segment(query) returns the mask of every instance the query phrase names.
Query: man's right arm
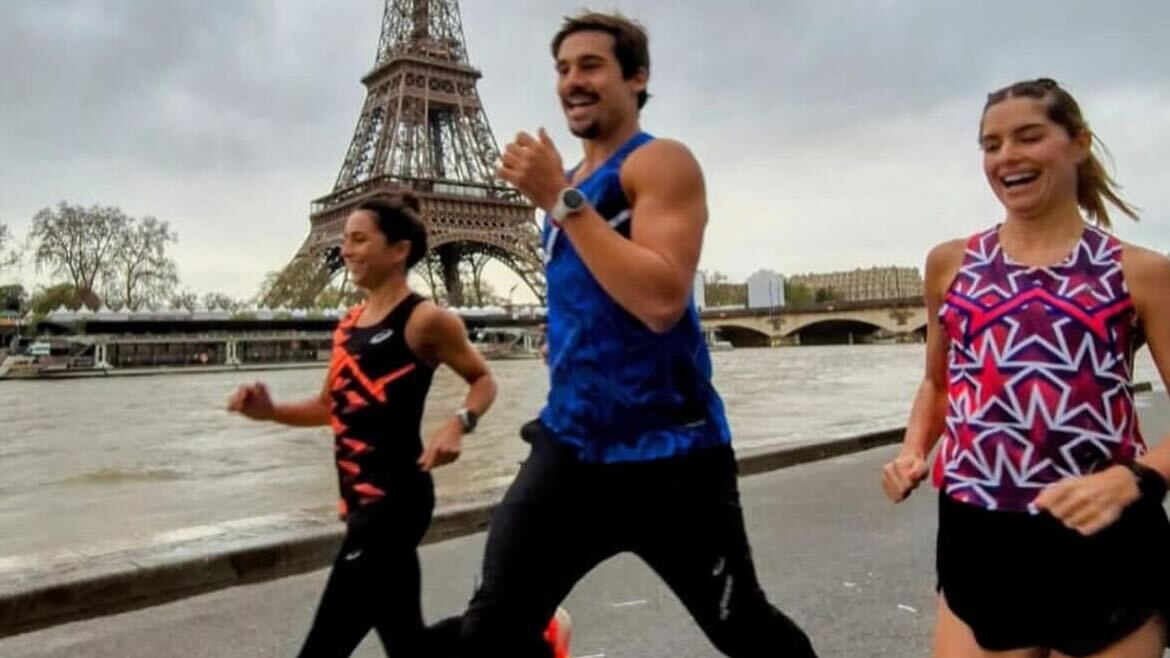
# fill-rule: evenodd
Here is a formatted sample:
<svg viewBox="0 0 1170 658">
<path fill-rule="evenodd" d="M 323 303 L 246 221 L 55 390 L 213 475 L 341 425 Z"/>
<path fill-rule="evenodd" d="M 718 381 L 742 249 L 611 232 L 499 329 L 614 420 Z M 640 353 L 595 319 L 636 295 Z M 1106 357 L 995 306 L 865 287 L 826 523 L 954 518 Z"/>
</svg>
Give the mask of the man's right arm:
<svg viewBox="0 0 1170 658">
<path fill-rule="evenodd" d="M 631 236 L 628 240 L 615 231 L 594 210 L 589 209 L 563 222 L 564 231 L 593 277 L 614 301 L 656 333 L 666 333 L 679 321 L 689 304 L 707 219 L 707 212 L 703 176 L 698 163 L 686 147 L 671 140 L 657 139 L 636 150 L 626 161 L 622 169 L 622 185 L 631 202 Z"/>
</svg>

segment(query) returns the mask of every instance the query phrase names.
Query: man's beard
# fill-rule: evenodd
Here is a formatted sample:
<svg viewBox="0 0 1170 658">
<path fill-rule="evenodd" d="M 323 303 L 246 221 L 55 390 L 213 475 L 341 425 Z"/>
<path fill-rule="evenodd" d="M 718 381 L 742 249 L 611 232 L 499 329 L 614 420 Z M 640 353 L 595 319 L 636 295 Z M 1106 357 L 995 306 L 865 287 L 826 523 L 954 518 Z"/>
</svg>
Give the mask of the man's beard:
<svg viewBox="0 0 1170 658">
<path fill-rule="evenodd" d="M 600 135 L 601 131 L 600 121 L 594 120 L 582 128 L 578 129 L 570 129 L 573 135 L 579 138 L 588 140 L 595 139 Z"/>
</svg>

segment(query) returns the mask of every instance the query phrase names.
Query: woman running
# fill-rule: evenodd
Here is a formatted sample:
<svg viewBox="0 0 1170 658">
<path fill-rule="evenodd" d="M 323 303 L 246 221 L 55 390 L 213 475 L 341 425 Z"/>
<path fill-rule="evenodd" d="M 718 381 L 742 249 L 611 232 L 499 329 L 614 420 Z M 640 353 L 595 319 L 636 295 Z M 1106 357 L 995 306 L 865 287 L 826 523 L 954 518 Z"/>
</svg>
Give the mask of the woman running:
<svg viewBox="0 0 1170 658">
<path fill-rule="evenodd" d="M 1170 525 L 1161 504 L 1170 474 L 1170 440 L 1148 450 L 1139 431 L 1131 382 L 1134 353 L 1147 342 L 1164 380 L 1170 375 L 1170 259 L 1111 236 L 1108 204 L 1136 220 L 1136 211 L 1120 198 L 1094 150 L 1095 140 L 1073 96 L 1051 79 L 1019 82 L 988 95 L 978 134 L 986 179 L 1007 213 L 1003 222 L 972 237 L 938 245 L 927 256 L 925 293 L 929 316 L 926 373 L 914 402 L 902 450 L 883 470 L 883 490 L 894 501 L 902 500 L 927 476 L 926 457 L 942 436 L 932 475 L 940 491 L 936 570 L 939 602 L 933 655 L 943 658 L 1085 656 L 1147 658 L 1161 657 L 1166 643 Z"/>
<path fill-rule="evenodd" d="M 391 199 L 364 202 L 347 217 L 341 253 L 354 283 L 368 293 L 365 301 L 342 318 L 335 332 L 331 365 L 321 395 L 298 403 L 274 405 L 263 383 L 241 387 L 230 399 L 228 408 L 255 420 L 269 420 L 293 426 L 331 426 L 335 436 L 336 465 L 340 482 L 339 511 L 348 528 L 300 656 L 309 658 L 349 656 L 372 627 L 377 631 L 389 657 L 408 658 L 426 655 L 420 600 L 420 575 L 417 548 L 431 520 L 434 506 L 434 489 L 430 470 L 459 458 L 462 435 L 472 431 L 495 397 L 497 387 L 481 355 L 471 346 L 460 318 L 411 292 L 406 273 L 427 254 L 426 232 L 415 197 L 405 195 Z M 419 429 L 434 370 L 445 363 L 470 385 L 465 402 L 423 446 Z"/>
</svg>

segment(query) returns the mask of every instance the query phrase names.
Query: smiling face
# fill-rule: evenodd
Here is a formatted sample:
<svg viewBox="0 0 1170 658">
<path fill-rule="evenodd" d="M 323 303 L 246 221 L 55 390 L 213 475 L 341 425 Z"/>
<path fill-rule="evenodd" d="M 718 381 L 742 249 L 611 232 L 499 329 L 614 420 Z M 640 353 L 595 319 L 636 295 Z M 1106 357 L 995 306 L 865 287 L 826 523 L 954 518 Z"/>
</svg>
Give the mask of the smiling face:
<svg viewBox="0 0 1170 658">
<path fill-rule="evenodd" d="M 645 69 L 640 69 L 627 79 L 615 53 L 616 40 L 613 35 L 601 30 L 582 30 L 568 35 L 563 39 L 556 54 L 557 90 L 570 131 L 581 139 L 597 139 L 620 127 L 628 118 L 637 116 L 639 92 L 645 92 L 648 74 Z"/>
<path fill-rule="evenodd" d="M 411 244 L 407 239 L 388 244 L 386 236 L 379 227 L 377 216 L 372 210 L 355 210 L 347 218 L 344 230 L 341 254 L 349 271 L 352 281 L 356 286 L 369 290 L 377 287 L 395 274 L 405 272 L 405 263 L 410 250 Z"/>
<path fill-rule="evenodd" d="M 1020 96 L 1007 98 L 989 106 L 984 113 L 980 136 L 984 171 L 991 188 L 1010 215 L 1021 217 L 1035 216 L 1077 200 L 1077 168 L 1089 156 L 1090 136 L 1087 130 L 1072 136 L 1068 129 L 1049 118 L 1049 99 Z"/>
</svg>

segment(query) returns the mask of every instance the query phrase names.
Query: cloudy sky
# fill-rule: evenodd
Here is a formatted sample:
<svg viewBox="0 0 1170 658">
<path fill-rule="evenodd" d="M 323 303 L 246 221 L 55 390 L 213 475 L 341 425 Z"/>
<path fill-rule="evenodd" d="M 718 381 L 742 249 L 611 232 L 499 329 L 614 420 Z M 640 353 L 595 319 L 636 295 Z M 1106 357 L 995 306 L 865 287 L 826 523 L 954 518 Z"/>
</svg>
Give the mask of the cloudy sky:
<svg viewBox="0 0 1170 658">
<path fill-rule="evenodd" d="M 932 243 L 975 231 L 999 219 L 999 210 L 983 180 L 974 137 L 985 92 L 1014 80 L 1044 75 L 1062 80 L 1078 97 L 1092 125 L 1112 150 L 1127 197 L 1145 210 L 1143 221 L 1119 226 L 1121 237 L 1170 252 L 1170 196 L 1165 161 L 1170 149 L 1170 57 L 1165 56 L 1170 10 L 1164 0 L 1101 1 L 799 0 L 619 0 L 615 5 L 644 22 L 651 32 L 653 98 L 642 116 L 645 129 L 688 142 L 706 169 L 712 217 L 701 266 L 741 279 L 761 267 L 791 273 L 891 264 L 919 266 Z M 330 191 L 365 94 L 359 79 L 373 64 L 382 9 L 380 0 L 6 0 L 0 6 L 0 219 L 21 237 L 36 210 L 59 202 L 117 204 L 133 215 L 151 214 L 170 222 L 181 238 L 174 252 L 188 288 L 251 296 L 265 272 L 281 267 L 307 234 L 309 201 Z M 464 26 L 473 62 L 485 73 L 479 87 L 498 140 L 544 125 L 570 160 L 578 153 L 559 116 L 547 43 L 561 16 L 582 6 L 580 0 L 462 0 Z M 28 265 L 0 277 L 44 280 Z"/>
</svg>

